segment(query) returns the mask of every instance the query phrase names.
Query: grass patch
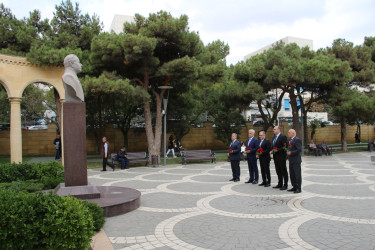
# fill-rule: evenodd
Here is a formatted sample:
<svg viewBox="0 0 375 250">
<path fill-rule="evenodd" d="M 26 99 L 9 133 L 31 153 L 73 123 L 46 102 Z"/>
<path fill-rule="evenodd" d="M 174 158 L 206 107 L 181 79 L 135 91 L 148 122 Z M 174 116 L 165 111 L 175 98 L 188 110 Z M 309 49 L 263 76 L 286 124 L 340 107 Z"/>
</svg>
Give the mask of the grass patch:
<svg viewBox="0 0 375 250">
<path fill-rule="evenodd" d="M 10 156 L 0 156 L 0 164 L 5 163 L 10 163 Z M 33 158 L 32 156 L 23 156 L 22 160 L 23 162 L 27 162 Z"/>
</svg>

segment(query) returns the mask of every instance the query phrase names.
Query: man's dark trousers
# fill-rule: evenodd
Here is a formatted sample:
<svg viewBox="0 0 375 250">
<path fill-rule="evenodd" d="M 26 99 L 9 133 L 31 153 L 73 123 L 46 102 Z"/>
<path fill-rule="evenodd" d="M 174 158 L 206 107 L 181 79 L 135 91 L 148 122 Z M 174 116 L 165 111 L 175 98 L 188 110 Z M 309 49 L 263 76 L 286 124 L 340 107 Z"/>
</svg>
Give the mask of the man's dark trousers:
<svg viewBox="0 0 375 250">
<path fill-rule="evenodd" d="M 274 154 L 274 159 L 275 167 L 278 178 L 278 185 L 280 186 L 287 185 L 288 183 L 288 175 L 286 163 L 286 155 L 282 154 L 280 155 Z"/>
<path fill-rule="evenodd" d="M 125 158 L 118 158 L 118 160 L 121 164 L 121 169 L 127 169 L 129 165 L 129 159 Z"/>
<path fill-rule="evenodd" d="M 256 155 L 253 154 L 253 155 L 248 154 L 247 157 L 249 171 L 250 177 L 249 182 L 258 181 L 259 177 L 259 174 L 257 164 L 257 160 Z"/>
<path fill-rule="evenodd" d="M 231 160 L 231 167 L 232 171 L 233 179 L 240 179 L 240 160 Z"/>
</svg>

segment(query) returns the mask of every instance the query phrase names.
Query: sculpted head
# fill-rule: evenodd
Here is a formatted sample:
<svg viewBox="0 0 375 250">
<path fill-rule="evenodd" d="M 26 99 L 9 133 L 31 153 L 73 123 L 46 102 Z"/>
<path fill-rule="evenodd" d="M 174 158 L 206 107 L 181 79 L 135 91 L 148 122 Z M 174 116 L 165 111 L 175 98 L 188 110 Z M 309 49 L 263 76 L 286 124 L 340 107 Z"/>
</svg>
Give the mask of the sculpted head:
<svg viewBox="0 0 375 250">
<path fill-rule="evenodd" d="M 78 73 L 82 71 L 82 64 L 81 64 L 79 59 L 76 55 L 72 54 L 68 55 L 67 55 L 64 60 L 64 66 L 65 68 L 69 68 L 73 69 L 76 73 Z"/>
</svg>

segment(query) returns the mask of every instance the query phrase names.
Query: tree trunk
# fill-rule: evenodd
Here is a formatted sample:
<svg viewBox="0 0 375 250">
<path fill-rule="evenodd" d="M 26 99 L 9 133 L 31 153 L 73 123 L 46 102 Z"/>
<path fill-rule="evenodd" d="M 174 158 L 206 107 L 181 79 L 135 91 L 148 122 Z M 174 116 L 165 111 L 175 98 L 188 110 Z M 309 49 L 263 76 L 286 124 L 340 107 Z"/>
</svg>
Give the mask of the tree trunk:
<svg viewBox="0 0 375 250">
<path fill-rule="evenodd" d="M 342 151 L 346 152 L 348 151 L 347 147 L 346 134 L 346 122 L 345 118 L 342 117 L 341 120 L 340 124 L 341 126 L 341 139 Z"/>
<path fill-rule="evenodd" d="M 292 114 L 293 120 L 292 118 L 293 124 L 293 128 L 296 132 L 297 137 L 298 136 L 301 136 L 300 133 L 299 116 L 298 111 L 297 100 L 297 96 L 294 94 L 293 89 L 289 92 L 290 103 L 292 108 Z"/>
<path fill-rule="evenodd" d="M 161 143 L 162 125 L 161 99 L 160 95 L 155 94 L 156 100 L 156 112 L 155 127 L 155 131 L 153 131 L 152 124 L 152 117 L 151 113 L 150 104 L 148 101 L 144 101 L 144 106 L 145 126 L 146 134 L 148 145 L 148 151 L 150 160 L 152 159 L 151 156 L 154 155 L 160 156 Z M 158 161 L 160 161 L 160 157 L 158 157 Z"/>
<path fill-rule="evenodd" d="M 129 127 L 126 128 L 120 128 L 121 131 L 123 136 L 123 146 L 125 146 L 129 152 L 128 143 L 128 137 Z"/>
<path fill-rule="evenodd" d="M 266 133 L 269 128 L 269 127 L 273 126 L 275 122 L 277 119 L 278 113 L 279 113 L 282 106 L 282 100 L 285 93 L 283 90 L 278 98 L 276 105 L 276 108 L 274 108 L 272 115 L 268 115 L 264 113 L 262 105 L 262 100 L 259 100 L 257 101 L 258 109 L 264 122 L 264 124 L 263 129 Z M 277 121 L 276 124 L 279 125 L 281 124 L 277 124 Z M 268 113 L 270 113 L 269 111 Z"/>
<path fill-rule="evenodd" d="M 308 128 L 307 119 L 308 121 L 307 116 L 307 111 L 303 109 L 301 109 L 303 113 L 303 120 L 304 132 L 303 139 L 304 137 L 304 142 L 307 146 L 309 140 L 308 139 Z"/>
</svg>

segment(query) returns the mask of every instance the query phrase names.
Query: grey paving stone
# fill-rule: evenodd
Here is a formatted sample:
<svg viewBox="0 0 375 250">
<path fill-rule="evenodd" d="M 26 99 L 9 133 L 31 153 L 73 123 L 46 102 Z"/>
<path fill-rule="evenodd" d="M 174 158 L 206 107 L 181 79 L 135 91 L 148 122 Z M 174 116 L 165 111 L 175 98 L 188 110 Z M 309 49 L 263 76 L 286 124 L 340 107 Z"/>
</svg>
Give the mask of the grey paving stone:
<svg viewBox="0 0 375 250">
<path fill-rule="evenodd" d="M 308 169 L 304 171 L 308 174 L 315 175 L 327 175 L 336 176 L 343 176 L 341 175 L 351 176 L 352 174 L 349 169 L 342 169 L 336 170 L 338 169 L 332 170 L 321 170 L 313 169 L 315 170 Z"/>
<path fill-rule="evenodd" d="M 232 196 L 219 197 L 211 201 L 210 205 L 214 208 L 224 211 L 243 214 L 272 214 L 292 212 L 291 208 L 290 208 L 285 204 L 291 199 L 287 199 L 279 197 L 248 197 L 232 195 Z"/>
<path fill-rule="evenodd" d="M 356 219 L 375 219 L 375 199 L 371 200 L 358 200 L 354 201 L 349 199 L 337 199 L 321 198 L 316 197 L 312 198 L 306 199 L 302 202 L 302 206 L 306 209 L 317 212 L 325 214 L 334 216 L 351 218 Z"/>
<path fill-rule="evenodd" d="M 114 186 L 126 187 L 136 189 L 151 189 L 155 188 L 164 182 L 145 181 L 143 180 L 122 180 L 124 181 L 119 181 L 114 184 Z"/>
<path fill-rule="evenodd" d="M 304 186 L 304 190 L 315 193 L 324 195 L 341 196 L 365 197 L 370 196 L 374 196 L 375 194 L 373 191 L 369 190 L 368 185 L 369 184 L 357 185 L 335 185 L 333 186 L 313 184 L 314 185 L 309 185 L 305 187 Z"/>
<path fill-rule="evenodd" d="M 222 183 L 218 184 L 212 183 L 209 184 L 205 183 L 191 183 L 185 182 L 183 183 L 179 183 L 168 185 L 168 189 L 175 191 L 182 192 L 190 192 L 194 193 L 205 192 L 220 192 L 222 185 Z"/>
<path fill-rule="evenodd" d="M 147 180 L 166 180 L 173 181 L 182 180 L 184 176 L 180 175 L 167 174 L 169 175 L 156 173 L 155 174 L 144 176 L 143 178 Z"/>
<path fill-rule="evenodd" d="M 286 220 L 285 218 L 276 220 L 274 219 L 244 219 L 213 215 L 201 215 L 186 219 L 176 224 L 174 228 L 184 228 L 179 231 L 189 231 L 193 233 L 194 237 L 185 237 L 184 233 L 176 235 L 178 238 L 193 245 L 198 245 L 204 248 L 209 248 L 210 244 L 220 245 L 218 249 L 231 249 L 236 248 L 239 244 L 243 245 L 245 249 L 250 249 L 252 245 L 256 245 L 259 244 L 266 247 L 272 242 L 278 242 L 285 247 L 288 246 L 278 239 L 278 234 L 277 229 L 280 224 Z M 257 236 L 264 236 L 265 241 L 260 242 Z M 208 236 L 207 240 L 203 240 L 201 235 Z"/>
<path fill-rule="evenodd" d="M 154 235 L 155 229 L 158 224 L 164 220 L 168 219 L 176 215 L 178 213 L 152 213 L 139 210 L 134 210 L 134 211 L 118 216 L 106 218 L 106 222 L 104 226 L 104 230 L 109 237 L 128 237 L 137 236 Z"/>
<path fill-rule="evenodd" d="M 338 183 L 344 184 L 348 184 L 363 183 L 357 179 L 357 176 L 352 175 L 350 176 L 308 176 L 304 177 L 304 180 L 307 180 L 313 182 L 322 183 L 333 184 L 331 183 L 340 184 Z"/>
<path fill-rule="evenodd" d="M 166 193 L 160 192 L 158 193 L 154 193 L 142 195 L 141 198 L 142 206 L 154 208 L 172 209 L 187 208 L 192 208 L 196 207 L 196 205 L 197 201 L 204 197 L 206 197 L 206 195 L 185 195 Z"/>
<path fill-rule="evenodd" d="M 339 246 L 339 249 L 345 248 L 352 249 L 372 249 L 375 245 L 375 238 L 368 232 L 374 232 L 375 228 L 375 225 L 362 224 L 358 224 L 342 222 L 332 221 L 320 219 L 316 219 L 313 221 L 304 223 L 301 227 L 301 231 L 299 233 L 302 239 L 306 241 L 306 236 L 311 232 L 319 232 L 318 238 L 312 240 L 307 242 L 314 246 L 319 248 L 326 249 L 331 248 L 331 246 Z M 344 233 L 351 233 L 349 234 L 342 234 Z"/>
<path fill-rule="evenodd" d="M 108 218 L 103 228 L 109 237 L 117 237 L 122 240 L 112 243 L 115 249 L 130 247 L 141 247 L 138 249 L 190 249 L 199 248 L 214 249 L 281 249 L 285 248 L 304 249 L 310 245 L 319 249 L 375 249 L 375 215 L 372 211 L 375 206 L 375 165 L 369 164 L 370 154 L 363 152 L 358 153 L 336 154 L 331 157 L 314 157 L 308 156 L 303 158 L 303 192 L 297 195 L 286 191 L 244 183 L 249 177 L 247 162 L 241 162 L 241 182 L 234 183 L 228 181 L 231 177 L 230 163 L 221 161 L 216 164 L 205 163 L 161 166 L 155 168 L 135 167 L 128 170 L 102 173 L 97 170 L 89 170 L 89 182 L 93 185 L 111 185 L 135 188 L 142 192 L 140 209 L 116 217 Z M 277 179 L 273 161 L 271 161 L 272 184 L 276 185 Z M 261 215 L 266 218 L 254 218 L 254 215 Z M 139 237 L 138 243 L 130 237 Z"/>
</svg>

